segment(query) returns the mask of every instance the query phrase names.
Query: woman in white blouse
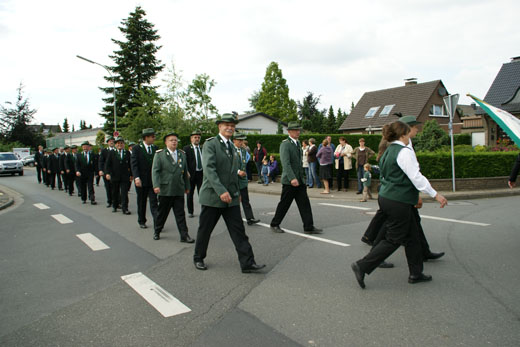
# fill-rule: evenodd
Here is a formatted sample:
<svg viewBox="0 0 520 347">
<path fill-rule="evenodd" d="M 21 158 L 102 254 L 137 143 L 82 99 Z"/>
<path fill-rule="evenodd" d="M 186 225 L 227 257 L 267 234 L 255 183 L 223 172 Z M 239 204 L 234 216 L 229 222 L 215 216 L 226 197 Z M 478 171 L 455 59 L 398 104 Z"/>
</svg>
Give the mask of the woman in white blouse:
<svg viewBox="0 0 520 347">
<path fill-rule="evenodd" d="M 338 191 L 342 191 L 342 180 L 344 181 L 343 187 L 343 191 L 347 191 L 349 184 L 349 172 L 352 168 L 352 161 L 351 159 L 353 151 L 353 148 L 349 145 L 344 137 L 339 137 L 339 144 L 336 148 L 334 155 L 335 159 L 335 167 L 337 171 L 337 179 Z"/>
</svg>

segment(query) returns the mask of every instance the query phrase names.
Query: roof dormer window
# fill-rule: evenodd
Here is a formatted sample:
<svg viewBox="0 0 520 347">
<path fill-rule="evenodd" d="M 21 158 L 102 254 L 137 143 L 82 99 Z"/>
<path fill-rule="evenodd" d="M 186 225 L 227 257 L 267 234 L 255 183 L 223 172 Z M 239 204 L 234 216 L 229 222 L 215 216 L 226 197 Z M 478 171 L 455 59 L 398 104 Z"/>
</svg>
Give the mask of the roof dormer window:
<svg viewBox="0 0 520 347">
<path fill-rule="evenodd" d="M 395 105 L 395 104 L 391 105 L 386 105 L 381 112 L 379 116 L 382 117 L 388 116 Z"/>
<path fill-rule="evenodd" d="M 368 111 L 365 116 L 365 118 L 373 118 L 375 114 L 376 114 L 380 107 L 381 106 L 377 106 L 375 107 L 371 107 Z"/>
</svg>

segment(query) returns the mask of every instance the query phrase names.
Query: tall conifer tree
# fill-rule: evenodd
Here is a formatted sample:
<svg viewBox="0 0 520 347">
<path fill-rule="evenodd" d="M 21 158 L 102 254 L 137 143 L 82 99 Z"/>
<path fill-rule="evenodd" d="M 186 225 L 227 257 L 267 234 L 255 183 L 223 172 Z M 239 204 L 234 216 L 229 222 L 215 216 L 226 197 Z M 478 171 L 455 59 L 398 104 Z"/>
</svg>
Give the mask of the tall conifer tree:
<svg viewBox="0 0 520 347">
<path fill-rule="evenodd" d="M 127 116 L 129 110 L 137 106 L 136 99 L 140 91 L 155 87 L 151 85 L 152 81 L 156 76 L 165 66 L 154 56 L 161 47 L 154 43 L 161 38 L 160 37 L 152 24 L 145 18 L 146 14 L 144 10 L 138 5 L 134 12 L 130 13 L 129 17 L 121 22 L 122 26 L 119 28 L 125 39 L 124 41 L 113 39 L 111 40 L 120 47 L 109 57 L 114 60 L 115 66 L 109 68 L 112 73 L 113 77 L 104 77 L 109 82 L 116 81 L 116 111 L 118 119 Z M 102 116 L 106 118 L 105 129 L 111 132 L 114 126 L 113 121 L 113 87 L 100 88 L 110 97 L 103 99 L 107 104 L 103 109 Z"/>
<path fill-rule="evenodd" d="M 277 119 L 285 122 L 297 120 L 296 102 L 289 97 L 289 88 L 286 81 L 283 77 L 281 70 L 276 62 L 271 62 L 267 68 L 263 83 L 260 91 L 258 95 L 258 99 L 256 103 L 256 111 L 265 113 Z"/>
</svg>

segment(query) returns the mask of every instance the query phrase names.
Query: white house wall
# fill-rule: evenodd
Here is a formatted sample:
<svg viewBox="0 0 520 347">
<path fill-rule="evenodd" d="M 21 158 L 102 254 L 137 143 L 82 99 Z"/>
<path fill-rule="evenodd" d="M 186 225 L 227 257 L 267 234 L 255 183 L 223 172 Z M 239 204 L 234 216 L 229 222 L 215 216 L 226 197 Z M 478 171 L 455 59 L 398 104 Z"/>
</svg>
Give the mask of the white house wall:
<svg viewBox="0 0 520 347">
<path fill-rule="evenodd" d="M 278 126 L 277 122 L 269 119 L 262 116 L 257 116 L 245 120 L 241 120 L 236 127 L 239 132 L 242 128 L 244 132 L 252 132 L 256 130 L 260 131 L 260 134 L 276 134 L 278 130 Z M 286 135 L 287 131 L 287 127 L 283 125 L 283 131 Z"/>
</svg>

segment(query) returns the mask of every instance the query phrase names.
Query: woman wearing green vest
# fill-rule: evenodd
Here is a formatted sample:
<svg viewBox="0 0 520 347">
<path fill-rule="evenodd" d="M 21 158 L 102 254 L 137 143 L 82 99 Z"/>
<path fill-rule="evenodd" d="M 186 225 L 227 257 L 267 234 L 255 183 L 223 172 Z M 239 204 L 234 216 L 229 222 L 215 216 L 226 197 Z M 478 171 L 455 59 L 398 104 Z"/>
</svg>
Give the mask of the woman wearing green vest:
<svg viewBox="0 0 520 347">
<path fill-rule="evenodd" d="M 387 216 L 387 233 L 384 240 L 378 243 L 364 258 L 353 263 L 351 267 L 361 288 L 365 288 L 364 278 L 365 274 L 369 274 L 377 267 L 401 245 L 404 245 L 410 274 L 408 279 L 408 283 L 416 283 L 430 281 L 433 277 L 423 274 L 423 262 L 422 253 L 417 226 L 413 211 L 414 206 L 418 203 L 419 191 L 426 193 L 435 198 L 442 208 L 447 204 L 447 200 L 433 189 L 427 179 L 420 173 L 419 166 L 415 154 L 411 149 L 406 147 L 409 142 L 410 127 L 405 123 L 397 121 L 387 125 L 383 129 L 383 137 L 391 144 L 381 158 L 379 162 L 381 174 L 381 187 L 378 200 L 380 210 Z"/>
</svg>

